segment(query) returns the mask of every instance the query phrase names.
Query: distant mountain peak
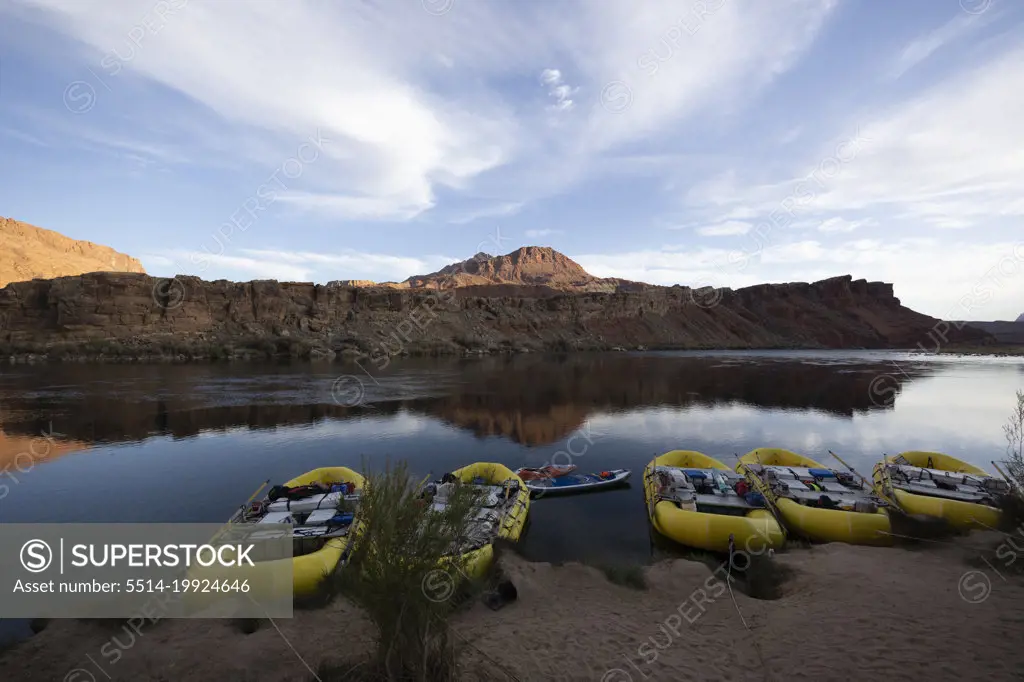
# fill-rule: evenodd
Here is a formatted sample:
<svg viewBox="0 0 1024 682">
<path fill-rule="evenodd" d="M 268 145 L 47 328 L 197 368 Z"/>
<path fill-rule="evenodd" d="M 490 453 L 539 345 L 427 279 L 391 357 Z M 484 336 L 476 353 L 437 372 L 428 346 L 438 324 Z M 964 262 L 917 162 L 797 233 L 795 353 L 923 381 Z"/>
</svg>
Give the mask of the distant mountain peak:
<svg viewBox="0 0 1024 682">
<path fill-rule="evenodd" d="M 1024 322 L 1024 313 L 1022 313 L 1016 320 L 1016 322 Z"/>
<path fill-rule="evenodd" d="M 481 252 L 469 259 L 445 267 L 434 273 L 407 278 L 402 284 L 411 288 L 445 288 L 486 285 L 520 285 L 543 286 L 565 290 L 617 290 L 621 280 L 608 280 L 595 277 L 586 272 L 578 263 L 550 247 L 536 246 L 525 246 L 503 256 L 494 256 Z"/>
</svg>

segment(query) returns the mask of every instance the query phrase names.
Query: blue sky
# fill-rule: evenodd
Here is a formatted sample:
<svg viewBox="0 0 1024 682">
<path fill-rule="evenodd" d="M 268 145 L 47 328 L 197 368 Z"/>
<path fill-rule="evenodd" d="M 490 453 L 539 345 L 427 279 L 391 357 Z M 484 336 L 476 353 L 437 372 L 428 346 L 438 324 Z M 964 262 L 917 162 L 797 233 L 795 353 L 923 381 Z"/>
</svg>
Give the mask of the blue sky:
<svg viewBox="0 0 1024 682">
<path fill-rule="evenodd" d="M 743 286 L 764 282 L 808 281 L 841 274 L 892 282 L 905 305 L 948 319 L 1013 319 L 1024 310 L 1024 5 L 1006 0 L 811 0 L 666 2 L 442 0 L 242 2 L 238 0 L 7 0 L 0 9 L 0 214 L 137 255 L 152 275 L 195 274 L 207 279 L 400 280 L 485 251 L 496 255 L 529 244 L 553 246 L 594 273 L 664 284 Z"/>
</svg>

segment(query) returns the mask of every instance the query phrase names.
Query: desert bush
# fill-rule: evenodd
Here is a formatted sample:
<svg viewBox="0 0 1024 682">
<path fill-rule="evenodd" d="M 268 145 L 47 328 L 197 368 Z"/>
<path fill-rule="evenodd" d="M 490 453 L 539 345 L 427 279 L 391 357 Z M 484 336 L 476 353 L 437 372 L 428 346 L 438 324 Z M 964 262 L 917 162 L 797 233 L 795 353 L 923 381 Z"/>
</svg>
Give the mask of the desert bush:
<svg viewBox="0 0 1024 682">
<path fill-rule="evenodd" d="M 361 672 L 375 679 L 390 680 L 444 681 L 457 679 L 456 668 L 459 648 L 448 626 L 448 619 L 458 603 L 456 598 L 464 585 L 465 564 L 459 549 L 465 545 L 468 523 L 480 508 L 479 498 L 471 486 L 457 486 L 443 511 L 435 512 L 421 495 L 421 482 L 414 479 L 404 462 L 392 467 L 390 462 L 382 473 L 369 474 L 360 503 L 359 514 L 369 533 L 357 544 L 348 566 L 339 573 L 339 588 L 362 607 L 379 631 L 375 657 Z"/>
<path fill-rule="evenodd" d="M 1007 442 L 1007 452 L 1009 459 L 1009 474 L 1019 490 L 1024 489 L 1024 390 L 1017 390 L 1016 395 L 1016 405 L 1003 429 Z"/>
</svg>

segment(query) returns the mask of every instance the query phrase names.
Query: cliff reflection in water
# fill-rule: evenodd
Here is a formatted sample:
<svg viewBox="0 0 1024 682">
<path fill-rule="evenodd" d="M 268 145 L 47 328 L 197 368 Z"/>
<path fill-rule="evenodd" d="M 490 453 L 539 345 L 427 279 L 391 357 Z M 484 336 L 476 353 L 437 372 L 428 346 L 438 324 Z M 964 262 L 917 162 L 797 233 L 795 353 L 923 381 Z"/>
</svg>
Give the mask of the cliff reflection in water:
<svg viewBox="0 0 1024 682">
<path fill-rule="evenodd" d="M 440 420 L 481 437 L 500 436 L 527 447 L 555 443 L 577 430 L 595 413 L 613 413 L 658 406 L 680 407 L 743 404 L 757 407 L 819 411 L 845 417 L 874 410 L 890 410 L 902 384 L 925 374 L 928 369 L 909 364 L 894 372 L 891 363 L 875 360 L 855 362 L 762 357 L 599 354 L 562 357 L 524 356 L 476 360 L 394 363 L 395 371 L 363 380 L 367 386 L 367 404 L 349 408 L 331 402 L 330 387 L 336 375 L 359 370 L 341 365 L 249 366 L 245 365 L 150 367 L 53 367 L 5 379 L 0 386 L 0 425 L 9 437 L 32 438 L 50 425 L 68 441 L 94 444 L 138 441 L 161 434 L 183 439 L 205 432 L 240 428 L 271 429 L 369 415 L 381 416 L 406 411 Z M 55 456 L 84 446 L 55 449 Z"/>
</svg>

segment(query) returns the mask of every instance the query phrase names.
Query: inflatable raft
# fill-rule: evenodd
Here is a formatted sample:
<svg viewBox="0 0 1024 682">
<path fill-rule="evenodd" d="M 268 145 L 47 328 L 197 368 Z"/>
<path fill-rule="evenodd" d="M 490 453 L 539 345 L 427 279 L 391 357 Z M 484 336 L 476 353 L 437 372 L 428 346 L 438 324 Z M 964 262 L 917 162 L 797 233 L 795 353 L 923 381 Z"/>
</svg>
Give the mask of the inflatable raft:
<svg viewBox="0 0 1024 682">
<path fill-rule="evenodd" d="M 312 470 L 274 488 L 266 499 L 241 507 L 228 522 L 229 527 L 236 524 L 285 523 L 292 525 L 293 550 L 292 567 L 293 592 L 297 597 L 314 593 L 326 577 L 330 575 L 362 534 L 365 526 L 358 517 L 358 501 L 365 483 L 363 476 L 347 467 L 326 467 Z M 257 562 L 253 575 L 261 574 L 272 568 L 273 561 Z M 275 495 L 274 490 L 304 490 L 312 494 L 303 496 L 299 494 Z M 246 578 L 236 568 L 237 577 Z"/>
<path fill-rule="evenodd" d="M 820 463 L 785 449 L 761 448 L 742 456 L 736 467 L 771 503 L 788 529 L 812 541 L 884 546 L 892 544 L 890 521 L 884 501 L 852 474 L 832 470 Z"/>
<path fill-rule="evenodd" d="M 663 535 L 683 545 L 715 552 L 728 552 L 731 537 L 737 550 L 758 554 L 766 548 L 780 547 L 784 542 L 783 530 L 759 496 L 746 489 L 744 478 L 717 460 L 696 451 L 674 450 L 658 456 L 647 465 L 644 472 L 644 487 L 649 517 L 654 528 Z"/>
<path fill-rule="evenodd" d="M 494 551 L 493 542 L 498 539 L 504 539 L 514 542 L 518 541 L 524 529 L 529 512 L 530 494 L 524 483 L 513 471 L 500 463 L 473 463 L 450 473 L 458 482 L 478 486 L 485 494 L 482 507 L 470 531 L 470 536 L 478 546 L 462 554 L 462 568 L 467 578 L 482 578 L 493 562 Z M 432 508 L 442 509 L 446 498 L 444 481 L 432 484 Z"/>
<path fill-rule="evenodd" d="M 946 454 L 920 451 L 908 451 L 892 457 L 887 457 L 874 467 L 873 476 L 874 482 L 881 492 L 892 499 L 905 513 L 941 518 L 960 531 L 974 528 L 995 528 L 1000 523 L 1001 511 L 997 508 L 1002 497 L 1010 492 L 1009 484 L 1001 478 L 994 477 L 983 470 Z"/>
</svg>

